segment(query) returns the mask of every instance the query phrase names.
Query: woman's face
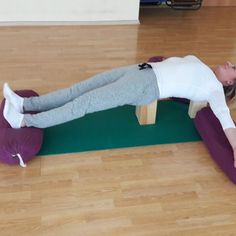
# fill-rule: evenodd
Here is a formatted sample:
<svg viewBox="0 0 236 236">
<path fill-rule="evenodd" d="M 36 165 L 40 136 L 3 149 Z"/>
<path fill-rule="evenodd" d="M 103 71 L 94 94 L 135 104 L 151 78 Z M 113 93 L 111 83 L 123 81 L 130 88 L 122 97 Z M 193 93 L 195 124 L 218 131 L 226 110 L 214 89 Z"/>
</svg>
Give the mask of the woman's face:
<svg viewBox="0 0 236 236">
<path fill-rule="evenodd" d="M 216 67 L 214 71 L 219 81 L 225 86 L 229 86 L 234 84 L 236 80 L 236 65 L 233 64 L 229 62 L 226 62 L 222 65 L 220 65 Z"/>
</svg>

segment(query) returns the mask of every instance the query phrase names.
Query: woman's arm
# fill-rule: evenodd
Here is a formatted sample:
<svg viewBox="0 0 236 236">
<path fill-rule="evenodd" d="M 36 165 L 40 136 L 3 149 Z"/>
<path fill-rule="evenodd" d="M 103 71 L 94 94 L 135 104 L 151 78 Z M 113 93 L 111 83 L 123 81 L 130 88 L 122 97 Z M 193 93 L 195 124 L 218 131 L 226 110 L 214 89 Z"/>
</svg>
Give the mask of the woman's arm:
<svg viewBox="0 0 236 236">
<path fill-rule="evenodd" d="M 229 142 L 230 143 L 233 150 L 234 156 L 234 166 L 236 169 L 236 128 L 228 128 L 224 130 L 226 136 Z"/>
<path fill-rule="evenodd" d="M 214 91 L 209 98 L 209 104 L 213 112 L 219 120 L 226 136 L 232 148 L 234 156 L 234 166 L 236 169 L 236 127 L 232 118 L 230 114 L 230 111 L 226 103 L 224 94 L 222 89 L 222 91 Z"/>
</svg>

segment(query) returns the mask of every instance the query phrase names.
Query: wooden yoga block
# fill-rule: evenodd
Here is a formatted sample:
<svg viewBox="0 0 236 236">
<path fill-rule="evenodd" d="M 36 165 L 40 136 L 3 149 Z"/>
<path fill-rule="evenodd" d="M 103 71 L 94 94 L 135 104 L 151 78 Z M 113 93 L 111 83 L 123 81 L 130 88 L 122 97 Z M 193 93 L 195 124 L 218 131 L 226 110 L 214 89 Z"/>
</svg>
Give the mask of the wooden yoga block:
<svg viewBox="0 0 236 236">
<path fill-rule="evenodd" d="M 207 106 L 208 103 L 205 101 L 198 102 L 194 101 L 190 101 L 188 112 L 188 113 L 190 117 L 191 118 L 195 118 L 197 112 L 202 109 L 202 108 Z"/>
<path fill-rule="evenodd" d="M 156 124 L 155 123 L 156 119 L 157 107 L 157 100 L 147 105 L 140 106 L 136 106 L 136 115 L 138 119 L 140 125 Z M 207 102 L 203 101 L 202 102 L 190 101 L 188 112 L 190 118 L 195 118 L 197 112 L 202 109 L 202 108 L 207 106 Z"/>
<path fill-rule="evenodd" d="M 156 119 L 157 107 L 157 100 L 155 100 L 155 101 L 147 105 L 141 106 L 136 106 L 136 115 L 138 119 L 140 125 L 156 124 L 155 123 Z"/>
</svg>

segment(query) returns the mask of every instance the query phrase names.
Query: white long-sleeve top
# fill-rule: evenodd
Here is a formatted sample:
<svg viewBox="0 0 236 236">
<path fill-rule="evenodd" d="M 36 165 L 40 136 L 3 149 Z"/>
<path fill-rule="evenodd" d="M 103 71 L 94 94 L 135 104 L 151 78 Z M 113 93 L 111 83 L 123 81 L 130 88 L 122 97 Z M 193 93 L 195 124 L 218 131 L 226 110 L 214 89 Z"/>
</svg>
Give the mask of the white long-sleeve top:
<svg viewBox="0 0 236 236">
<path fill-rule="evenodd" d="M 172 57 L 160 62 L 153 63 L 149 63 L 152 67 L 156 76 L 160 95 L 160 99 L 170 97 L 176 97 L 185 98 L 189 99 L 193 101 L 205 101 L 209 102 L 210 107 L 216 116 L 219 120 L 224 130 L 228 128 L 235 128 L 235 125 L 230 115 L 229 109 L 226 103 L 223 86 L 220 82 L 216 77 L 213 71 L 205 64 L 195 56 L 190 55 L 183 57 Z"/>
</svg>

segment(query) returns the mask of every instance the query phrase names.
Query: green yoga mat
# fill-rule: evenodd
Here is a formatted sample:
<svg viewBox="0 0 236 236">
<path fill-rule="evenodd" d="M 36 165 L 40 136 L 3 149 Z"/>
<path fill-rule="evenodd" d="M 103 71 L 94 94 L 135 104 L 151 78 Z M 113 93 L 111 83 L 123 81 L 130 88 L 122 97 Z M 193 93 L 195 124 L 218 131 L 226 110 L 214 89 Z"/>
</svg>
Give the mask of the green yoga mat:
<svg viewBox="0 0 236 236">
<path fill-rule="evenodd" d="M 188 115 L 188 106 L 189 105 L 170 100 L 158 101 L 158 112 L 156 124 L 152 125 L 140 126 L 135 115 L 135 107 L 129 105 L 90 114 L 70 122 L 45 129 L 44 140 L 41 150 L 38 155 L 43 155 L 69 153 L 100 150 L 107 149 L 131 147 L 140 146 L 162 144 L 195 141 L 201 140 L 194 126 L 193 122 Z"/>
</svg>

